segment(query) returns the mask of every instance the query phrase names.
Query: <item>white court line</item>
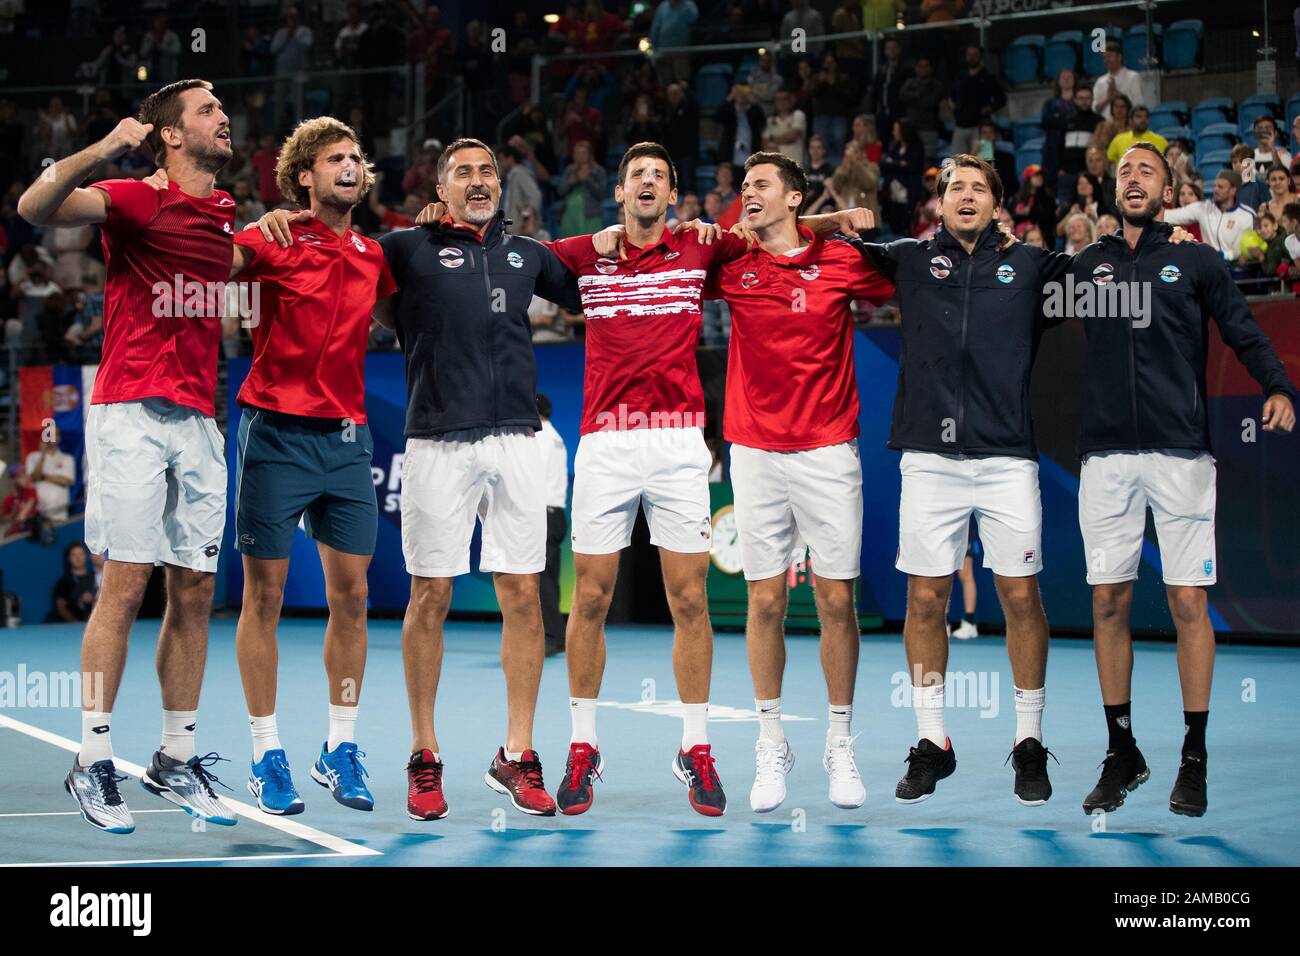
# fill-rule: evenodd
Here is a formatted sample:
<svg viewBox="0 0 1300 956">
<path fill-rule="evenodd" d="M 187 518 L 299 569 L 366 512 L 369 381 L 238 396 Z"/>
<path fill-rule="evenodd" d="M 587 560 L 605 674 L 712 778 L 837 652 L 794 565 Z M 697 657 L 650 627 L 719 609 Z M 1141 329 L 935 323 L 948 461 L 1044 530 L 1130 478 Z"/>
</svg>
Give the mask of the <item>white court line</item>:
<svg viewBox="0 0 1300 956">
<path fill-rule="evenodd" d="M 258 861 L 317 858 L 337 858 L 340 854 L 333 853 L 303 853 L 301 854 L 269 854 L 219 857 L 195 857 L 185 858 L 97 861 L 14 863 L 0 864 L 0 868 L 64 867 L 109 866 L 155 864 L 171 864 L 205 862 Z"/>
<path fill-rule="evenodd" d="M 380 851 L 354 843 L 304 824 L 277 816 L 265 814 L 254 806 L 223 796 L 222 800 L 232 807 L 236 813 L 297 838 L 310 842 L 343 856 L 382 856 Z M 80 743 L 35 726 L 21 722 L 0 713 L 0 728 L 8 728 L 75 754 L 80 750 Z M 114 762 L 117 769 L 138 777 L 142 777 L 147 769 L 143 766 L 114 758 Z"/>
<path fill-rule="evenodd" d="M 22 812 L 0 813 L 0 818 L 42 817 L 65 816 L 80 816 L 80 811 L 48 811 L 44 812 Z M 174 809 L 149 809 L 132 811 L 132 816 L 148 813 L 184 813 L 179 807 Z"/>
</svg>

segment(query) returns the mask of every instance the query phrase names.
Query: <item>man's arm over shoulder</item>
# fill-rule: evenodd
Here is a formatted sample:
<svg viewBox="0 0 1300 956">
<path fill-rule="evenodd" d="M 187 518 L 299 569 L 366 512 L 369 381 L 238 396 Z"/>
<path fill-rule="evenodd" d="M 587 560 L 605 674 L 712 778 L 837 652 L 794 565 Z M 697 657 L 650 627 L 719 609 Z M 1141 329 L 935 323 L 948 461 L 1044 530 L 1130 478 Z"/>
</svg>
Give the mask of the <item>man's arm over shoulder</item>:
<svg viewBox="0 0 1300 956">
<path fill-rule="evenodd" d="M 842 238 L 856 249 L 864 259 L 891 283 L 897 283 L 898 270 L 903 257 L 922 244 L 919 240 L 908 238 L 898 239 L 888 243 L 872 243 L 853 236 L 846 236 Z"/>
<path fill-rule="evenodd" d="M 514 237 L 533 246 L 541 258 L 541 264 L 535 288 L 535 294 L 571 312 L 581 312 L 582 304 L 576 276 L 553 246 L 560 246 L 573 240 L 562 240 L 548 244 L 526 237 Z M 577 238 L 591 244 L 590 236 Z"/>
</svg>

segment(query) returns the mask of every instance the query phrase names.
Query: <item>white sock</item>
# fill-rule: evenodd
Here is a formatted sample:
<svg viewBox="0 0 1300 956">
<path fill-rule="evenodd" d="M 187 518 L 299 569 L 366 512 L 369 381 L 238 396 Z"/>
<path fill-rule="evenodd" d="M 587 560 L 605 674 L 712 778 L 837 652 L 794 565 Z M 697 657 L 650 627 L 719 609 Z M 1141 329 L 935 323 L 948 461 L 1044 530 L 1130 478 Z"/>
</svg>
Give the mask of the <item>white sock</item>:
<svg viewBox="0 0 1300 956">
<path fill-rule="evenodd" d="M 572 726 L 571 743 L 585 743 L 593 747 L 597 747 L 596 722 L 596 699 L 569 697 L 570 702 Z"/>
<path fill-rule="evenodd" d="M 523 752 L 516 752 L 504 751 L 505 758 L 508 762 L 521 760 Z"/>
<path fill-rule="evenodd" d="M 755 699 L 755 708 L 760 716 L 760 739 L 769 741 L 778 745 L 782 744 L 785 740 L 782 723 L 780 697 L 772 699 Z"/>
<path fill-rule="evenodd" d="M 94 711 L 82 711 L 82 734 L 78 762 L 80 766 L 85 767 L 102 760 L 111 760 L 113 756 L 111 740 L 111 713 Z"/>
<path fill-rule="evenodd" d="M 941 748 L 946 748 L 947 740 L 944 728 L 944 685 L 940 683 L 932 686 L 913 687 L 913 706 L 916 713 L 919 738 L 928 739 Z"/>
<path fill-rule="evenodd" d="M 278 734 L 277 719 L 275 713 L 265 716 L 249 716 L 249 722 L 252 736 L 253 750 L 253 763 L 261 762 L 265 753 L 269 750 L 283 749 Z"/>
<path fill-rule="evenodd" d="M 830 704 L 828 709 L 829 719 L 828 738 L 835 737 L 847 737 L 851 735 L 852 704 L 844 704 L 840 705 Z"/>
<path fill-rule="evenodd" d="M 332 752 L 343 742 L 356 743 L 355 730 L 358 712 L 358 706 L 337 705 L 330 704 L 328 708 L 329 724 L 329 730 L 327 742 L 327 750 Z"/>
<path fill-rule="evenodd" d="M 1014 744 L 1018 744 L 1030 736 L 1042 742 L 1041 721 L 1045 703 L 1045 687 L 1037 689 L 1023 689 L 1015 687 L 1016 733 Z"/>
<path fill-rule="evenodd" d="M 195 730 L 197 711 L 175 711 L 163 710 L 163 726 L 160 749 L 170 758 L 184 762 L 195 756 Z"/>
<path fill-rule="evenodd" d="M 688 751 L 695 746 L 707 744 L 707 724 L 708 702 L 703 703 L 683 703 L 683 732 L 681 748 L 683 752 Z"/>
</svg>

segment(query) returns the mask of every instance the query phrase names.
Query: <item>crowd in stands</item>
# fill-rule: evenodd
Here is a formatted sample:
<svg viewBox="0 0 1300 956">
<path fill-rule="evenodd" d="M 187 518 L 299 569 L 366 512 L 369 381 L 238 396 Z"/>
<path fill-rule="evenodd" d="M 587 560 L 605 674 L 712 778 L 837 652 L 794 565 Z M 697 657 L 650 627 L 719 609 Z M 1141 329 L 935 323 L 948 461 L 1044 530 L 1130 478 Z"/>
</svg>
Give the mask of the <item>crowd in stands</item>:
<svg viewBox="0 0 1300 956">
<path fill-rule="evenodd" d="M 1300 289 L 1300 221 L 1296 162 L 1300 125 L 1272 112 L 1260 115 L 1221 169 L 1207 171 L 1193 140 L 1154 131 L 1139 75 L 1124 65 L 1119 40 L 1108 40 L 1102 75 L 1091 77 L 1063 68 L 1042 95 L 1040 160 L 1022 164 L 1009 148 L 1008 83 L 970 32 L 951 28 L 887 38 L 876 55 L 865 37 L 820 40 L 823 35 L 893 28 L 898 21 L 940 23 L 969 13 L 966 0 L 656 0 L 574 0 L 545 21 L 515 8 L 501 51 L 487 22 L 472 20 L 453 30 L 436 4 L 417 0 L 241 0 L 238 84 L 221 94 L 241 139 L 217 183 L 236 197 L 239 228 L 285 202 L 274 185 L 278 145 L 296 119 L 295 75 L 324 76 L 305 99 L 349 121 L 379 168 L 375 188 L 355 215 L 356 228 L 367 235 L 408 226 L 434 195 L 436 162 L 445 140 L 470 133 L 496 144 L 504 184 L 503 207 L 516 233 L 554 239 L 597 230 L 619 218 L 611 182 L 621 149 L 642 139 L 663 142 L 677 161 L 681 185 L 672 220 L 719 220 L 736 201 L 742 163 L 756 149 L 776 149 L 804 165 L 809 175 L 808 212 L 863 206 L 876 212 L 879 237 L 929 237 L 937 227 L 937 182 L 943 158 L 965 150 L 994 162 L 1007 188 L 1003 218 L 1024 241 L 1073 252 L 1116 227 L 1113 169 L 1121 153 L 1134 142 L 1152 142 L 1165 152 L 1176 175 L 1174 208 L 1167 215 L 1222 253 L 1240 277 L 1272 280 L 1259 289 Z M 67 28 L 72 35 L 108 37 L 99 54 L 68 71 L 97 88 L 80 109 L 62 94 L 31 102 L 0 101 L 0 311 L 7 345 L 20 347 L 24 363 L 94 362 L 102 340 L 103 262 L 96 228 L 33 228 L 16 215 L 16 198 L 47 161 L 68 155 L 105 135 L 150 90 L 195 68 L 164 3 L 142 0 L 130 27 L 109 18 L 124 8 L 107 0 L 77 0 Z M 466 97 L 461 128 L 419 127 L 398 114 L 392 75 L 339 72 L 393 65 L 395 61 L 422 65 L 430 103 L 455 87 Z M 533 309 L 537 341 L 565 341 L 581 333 L 581 316 L 565 316 L 539 300 Z M 658 50 L 717 40 L 755 42 L 744 52 L 620 57 L 644 36 Z M 98 169 L 96 177 L 146 177 L 153 164 L 140 152 Z M 541 100 L 530 101 L 530 66 L 536 54 L 585 56 L 548 63 Z M 759 48 L 758 43 L 804 29 L 805 50 Z M 22 27 L 25 4 L 9 0 L 0 14 L 0 31 Z M 724 344 L 728 320 L 715 312 L 706 319 L 705 343 Z M 233 318 L 227 326 L 226 355 L 246 352 L 248 338 Z M 375 347 L 393 347 L 392 336 L 376 331 Z"/>
</svg>

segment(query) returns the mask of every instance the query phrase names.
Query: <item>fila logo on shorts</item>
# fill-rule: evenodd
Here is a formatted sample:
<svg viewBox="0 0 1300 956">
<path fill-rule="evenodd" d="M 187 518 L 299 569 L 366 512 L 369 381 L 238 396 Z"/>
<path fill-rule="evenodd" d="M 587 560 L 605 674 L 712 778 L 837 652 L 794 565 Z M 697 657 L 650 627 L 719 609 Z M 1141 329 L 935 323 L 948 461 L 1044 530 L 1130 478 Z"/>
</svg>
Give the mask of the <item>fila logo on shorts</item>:
<svg viewBox="0 0 1300 956">
<path fill-rule="evenodd" d="M 1023 564 L 1034 564 L 1036 552 L 1032 550 L 1026 550 L 1023 554 Z"/>
<path fill-rule="evenodd" d="M 951 260 L 945 256 L 936 256 L 930 260 L 931 265 L 930 270 L 933 276 L 938 279 L 945 279 L 950 275 L 953 265 Z"/>
<path fill-rule="evenodd" d="M 457 268 L 463 264 L 464 258 L 462 251 L 454 247 L 443 247 L 438 254 L 440 264 L 446 268 Z"/>
</svg>

